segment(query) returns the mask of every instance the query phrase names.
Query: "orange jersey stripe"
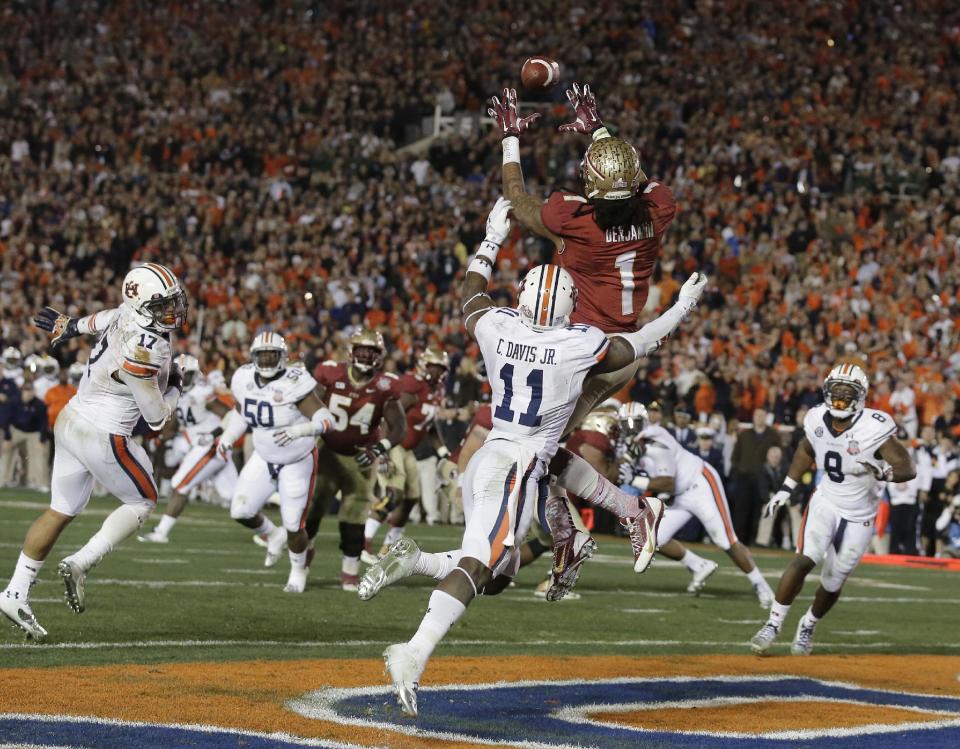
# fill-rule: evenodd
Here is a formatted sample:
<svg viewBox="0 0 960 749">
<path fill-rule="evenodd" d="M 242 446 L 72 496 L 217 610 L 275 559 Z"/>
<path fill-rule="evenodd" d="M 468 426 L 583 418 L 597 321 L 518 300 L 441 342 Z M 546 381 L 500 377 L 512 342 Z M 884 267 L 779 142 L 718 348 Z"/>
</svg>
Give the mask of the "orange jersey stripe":
<svg viewBox="0 0 960 749">
<path fill-rule="evenodd" d="M 151 365 L 146 365 L 134 362 L 128 359 L 125 359 L 121 366 L 123 370 L 138 377 L 147 378 L 154 376 L 159 372 L 159 368 L 152 367 Z"/>
<path fill-rule="evenodd" d="M 183 490 L 213 458 L 216 452 L 216 447 L 211 447 L 209 451 L 204 454 L 196 464 L 188 473 L 176 488 L 179 491 Z"/>
<path fill-rule="evenodd" d="M 299 528 L 304 530 L 309 510 L 313 500 L 313 496 L 315 488 L 315 483 L 318 472 L 319 457 L 317 448 L 315 447 L 312 452 L 313 466 L 308 488 L 307 500 L 302 514 L 300 519 Z"/>
<path fill-rule="evenodd" d="M 722 492 L 715 479 L 712 473 L 705 467 L 703 470 L 703 474 L 709 485 L 719 512 L 723 520 L 724 526 L 728 541 L 732 544 L 736 544 L 738 540 L 732 526 L 732 524 Z"/>
<path fill-rule="evenodd" d="M 126 438 L 121 435 L 111 435 L 110 439 L 114 454 L 124 471 L 128 475 L 143 497 L 152 501 L 157 502 L 157 491 L 152 479 L 130 453 L 127 445 Z"/>
</svg>

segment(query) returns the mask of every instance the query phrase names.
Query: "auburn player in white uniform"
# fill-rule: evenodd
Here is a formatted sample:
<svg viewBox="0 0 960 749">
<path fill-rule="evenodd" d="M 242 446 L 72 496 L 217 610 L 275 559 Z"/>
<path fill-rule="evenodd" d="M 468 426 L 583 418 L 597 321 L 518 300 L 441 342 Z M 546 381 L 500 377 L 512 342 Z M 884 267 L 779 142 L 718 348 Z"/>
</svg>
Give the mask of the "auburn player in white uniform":
<svg viewBox="0 0 960 749">
<path fill-rule="evenodd" d="M 808 411 L 803 422 L 804 436 L 799 443 L 783 486 L 764 508 L 771 515 L 788 502 L 802 475 L 814 464 L 823 475 L 805 511 L 798 534 L 797 553 L 781 577 L 769 618 L 751 640 L 753 652 L 763 654 L 778 636 L 791 604 L 801 590 L 806 576 L 817 564 L 823 562 L 820 583 L 812 605 L 800 620 L 791 649 L 794 654 L 807 655 L 812 651 L 815 626 L 839 599 L 842 587 L 870 545 L 879 504 L 878 481 L 907 482 L 916 475 L 916 468 L 907 450 L 896 438 L 897 426 L 890 414 L 864 407 L 869 383 L 863 367 L 857 362 L 846 362 L 833 367 L 823 385 L 824 403 Z"/>
<path fill-rule="evenodd" d="M 35 324 L 52 334 L 52 346 L 77 335 L 102 333 L 92 351 L 77 392 L 60 413 L 54 426 L 55 452 L 51 484 L 51 506 L 30 527 L 14 574 L 0 598 L 0 611 L 29 636 L 39 638 L 47 636 L 29 608 L 29 589 L 62 530 L 85 508 L 96 480 L 123 503 L 107 517 L 99 531 L 78 551 L 59 562 L 58 573 L 65 583 L 67 604 L 78 614 L 85 609 L 85 580 L 87 572 L 110 551 L 139 528 L 155 507 L 157 495 L 152 466 L 144 449 L 130 438 L 141 416 L 152 430 L 159 430 L 175 410 L 180 393 L 180 374 L 171 364 L 170 334 L 185 323 L 187 299 L 174 274 L 162 265 L 149 263 L 130 271 L 123 280 L 121 307 L 76 319 L 46 307 L 35 317 Z"/>
<path fill-rule="evenodd" d="M 217 449 L 223 459 L 229 459 L 229 450 L 248 428 L 252 428 L 253 452 L 240 473 L 230 510 L 231 517 L 268 538 L 265 566 L 273 566 L 278 561 L 285 541 L 288 545 L 291 568 L 284 592 L 302 593 L 305 588 L 307 572 L 306 562 L 307 534 L 304 526 L 316 478 L 318 459 L 315 438 L 333 425 L 335 419 L 323 405 L 316 391 L 317 383 L 306 370 L 298 366 L 286 366 L 287 347 L 282 335 L 265 331 L 255 336 L 250 348 L 251 362 L 237 369 L 231 380 L 231 390 L 238 406 L 224 417 Z M 275 491 L 279 493 L 282 527 L 276 527 L 261 511 L 267 500 Z"/>
<path fill-rule="evenodd" d="M 182 354 L 176 360 L 183 377 L 183 391 L 176 410 L 177 423 L 181 430 L 172 440 L 165 456 L 167 466 L 179 466 L 171 479 L 173 493 L 166 505 L 164 513 L 155 529 L 150 533 L 137 537 L 142 542 L 165 543 L 169 542 L 169 533 L 186 506 L 188 495 L 193 489 L 207 481 L 211 481 L 217 494 L 227 502 L 234 496 L 238 473 L 233 461 L 219 454 L 216 443 L 221 431 L 220 420 L 231 408 L 218 398 L 213 385 L 201 376 L 198 359 L 188 354 Z"/>
<path fill-rule="evenodd" d="M 386 557 L 363 577 L 366 593 L 415 572 L 438 575 L 432 566 L 454 565 L 430 597 L 429 608 L 411 641 L 390 646 L 384 651 L 385 662 L 404 712 L 415 716 L 418 680 L 432 651 L 478 593 L 494 594 L 506 587 L 520 563 L 519 547 L 527 532 L 541 496 L 540 486 L 588 374 L 617 370 L 658 347 L 660 338 L 672 331 L 697 302 L 706 280 L 697 273 L 682 287 L 679 302 L 659 320 L 634 333 L 607 337 L 598 327 L 568 324 L 577 301 L 577 290 L 570 275 L 556 265 L 537 266 L 527 273 L 521 284 L 517 309 L 495 307 L 485 291 L 501 244 L 509 232 L 509 202 L 500 197 L 487 220 L 487 236 L 470 265 L 462 289 L 464 325 L 479 344 L 492 386 L 492 428 L 483 446 L 471 457 L 462 483 L 466 526 L 460 550 L 448 555 L 423 555 L 409 538 L 400 540 Z M 582 465 L 585 478 L 578 496 L 603 501 L 621 517 L 641 518 L 647 565 L 652 557 L 656 524 L 664 511 L 658 499 L 631 498 L 598 474 L 580 457 L 569 462 Z"/>
<path fill-rule="evenodd" d="M 698 556 L 672 538 L 693 516 L 702 523 L 712 542 L 726 553 L 748 578 L 762 607 L 769 608 L 773 601 L 773 592 L 755 563 L 750 552 L 735 535 L 721 477 L 713 467 L 685 448 L 662 425 L 649 423 L 645 406 L 639 403 L 626 403 L 619 409 L 620 431 L 627 445 L 627 459 L 621 467 L 621 480 L 642 492 L 673 495 L 673 500 L 666 509 L 657 533 L 659 552 L 668 558 L 682 562 L 694 576 L 687 590 L 697 594 L 705 581 L 719 566 L 714 562 Z M 639 455 L 639 461 L 631 460 L 631 455 Z"/>
</svg>

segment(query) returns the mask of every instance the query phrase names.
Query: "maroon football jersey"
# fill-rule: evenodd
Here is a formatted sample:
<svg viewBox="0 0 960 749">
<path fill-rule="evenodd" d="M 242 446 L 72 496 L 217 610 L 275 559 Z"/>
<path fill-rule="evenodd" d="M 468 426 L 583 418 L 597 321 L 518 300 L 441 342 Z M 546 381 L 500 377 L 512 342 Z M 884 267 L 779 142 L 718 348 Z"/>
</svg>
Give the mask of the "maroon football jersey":
<svg viewBox="0 0 960 749">
<path fill-rule="evenodd" d="M 631 332 L 638 329 L 638 317 L 646 302 L 650 278 L 660 253 L 662 237 L 676 214 L 676 202 L 670 189 L 657 181 L 649 181 L 639 195 L 649 211 L 649 220 L 640 224 L 604 230 L 594 220 L 594 207 L 582 196 L 566 192 L 553 192 L 540 210 L 544 227 L 564 240 L 564 247 L 558 251 L 554 261 L 570 272 L 579 291 L 578 303 L 570 321 L 593 325 L 608 333 Z"/>
<path fill-rule="evenodd" d="M 452 462 L 459 462 L 459 458 L 460 452 L 463 446 L 469 438 L 475 427 L 479 427 L 489 431 L 493 428 L 492 421 L 492 408 L 490 404 L 482 404 L 477 409 L 467 431 L 456 450 L 451 456 Z"/>
<path fill-rule="evenodd" d="M 565 445 L 566 449 L 582 457 L 580 450 L 583 445 L 589 445 L 595 448 L 609 458 L 614 458 L 614 444 L 608 436 L 599 432 L 591 430 L 579 429 L 571 433 L 567 439 Z"/>
<path fill-rule="evenodd" d="M 397 398 L 396 384 L 398 380 L 395 376 L 380 372 L 367 382 L 357 385 L 348 375 L 348 363 L 336 363 L 328 362 L 317 366 L 314 377 L 324 389 L 324 402 L 335 418 L 335 427 L 321 436 L 327 446 L 338 453 L 351 456 L 380 438 L 379 429 L 382 418 L 384 405 L 388 400 Z"/>
<path fill-rule="evenodd" d="M 418 400 L 406 410 L 407 430 L 402 446 L 407 449 L 413 449 L 418 446 L 433 424 L 443 399 L 443 392 L 441 387 L 431 388 L 430 383 L 420 375 L 409 373 L 399 377 L 397 385 L 397 392 L 414 394 Z"/>
</svg>

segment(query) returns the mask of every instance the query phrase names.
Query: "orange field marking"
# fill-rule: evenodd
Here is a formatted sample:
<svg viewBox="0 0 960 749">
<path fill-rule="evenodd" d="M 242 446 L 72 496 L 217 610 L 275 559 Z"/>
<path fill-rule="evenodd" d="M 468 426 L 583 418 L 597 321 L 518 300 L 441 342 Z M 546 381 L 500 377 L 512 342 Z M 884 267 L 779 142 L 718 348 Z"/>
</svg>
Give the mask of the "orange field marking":
<svg viewBox="0 0 960 749">
<path fill-rule="evenodd" d="M 312 660 L 56 667 L 0 669 L 0 712 L 96 716 L 131 721 L 210 725 L 268 732 L 281 730 L 297 736 L 396 747 L 476 747 L 358 727 L 347 727 L 301 717 L 283 707 L 288 699 L 325 687 L 352 687 L 387 684 L 381 659 Z M 719 655 L 715 656 L 672 656 L 659 658 L 510 656 L 502 658 L 464 657 L 437 657 L 429 663 L 423 685 L 484 683 L 489 681 L 586 679 L 642 676 L 792 674 L 856 683 L 862 686 L 960 697 L 960 658 L 941 656 L 812 656 L 804 658 Z M 758 721 L 757 731 L 781 725 L 780 717 L 771 725 L 772 720 Z M 691 728 L 687 710 L 687 729 Z"/>
</svg>

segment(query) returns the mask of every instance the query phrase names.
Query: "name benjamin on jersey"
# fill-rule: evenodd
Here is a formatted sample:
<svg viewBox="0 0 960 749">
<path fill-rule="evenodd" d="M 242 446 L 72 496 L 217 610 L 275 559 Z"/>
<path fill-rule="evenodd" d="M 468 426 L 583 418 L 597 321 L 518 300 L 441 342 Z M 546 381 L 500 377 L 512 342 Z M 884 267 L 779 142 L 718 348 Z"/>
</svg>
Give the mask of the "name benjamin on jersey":
<svg viewBox="0 0 960 749">
<path fill-rule="evenodd" d="M 557 363 L 555 357 L 555 349 L 551 347 L 547 347 L 540 353 L 538 346 L 519 344 L 501 338 L 498 343 L 497 354 L 522 362 L 531 363 L 538 363 L 544 365 L 553 365 Z"/>
<path fill-rule="evenodd" d="M 605 239 L 607 243 L 622 243 L 654 238 L 654 228 L 652 222 L 646 222 L 639 225 L 633 225 L 625 227 L 615 227 L 605 230 Z"/>
</svg>

